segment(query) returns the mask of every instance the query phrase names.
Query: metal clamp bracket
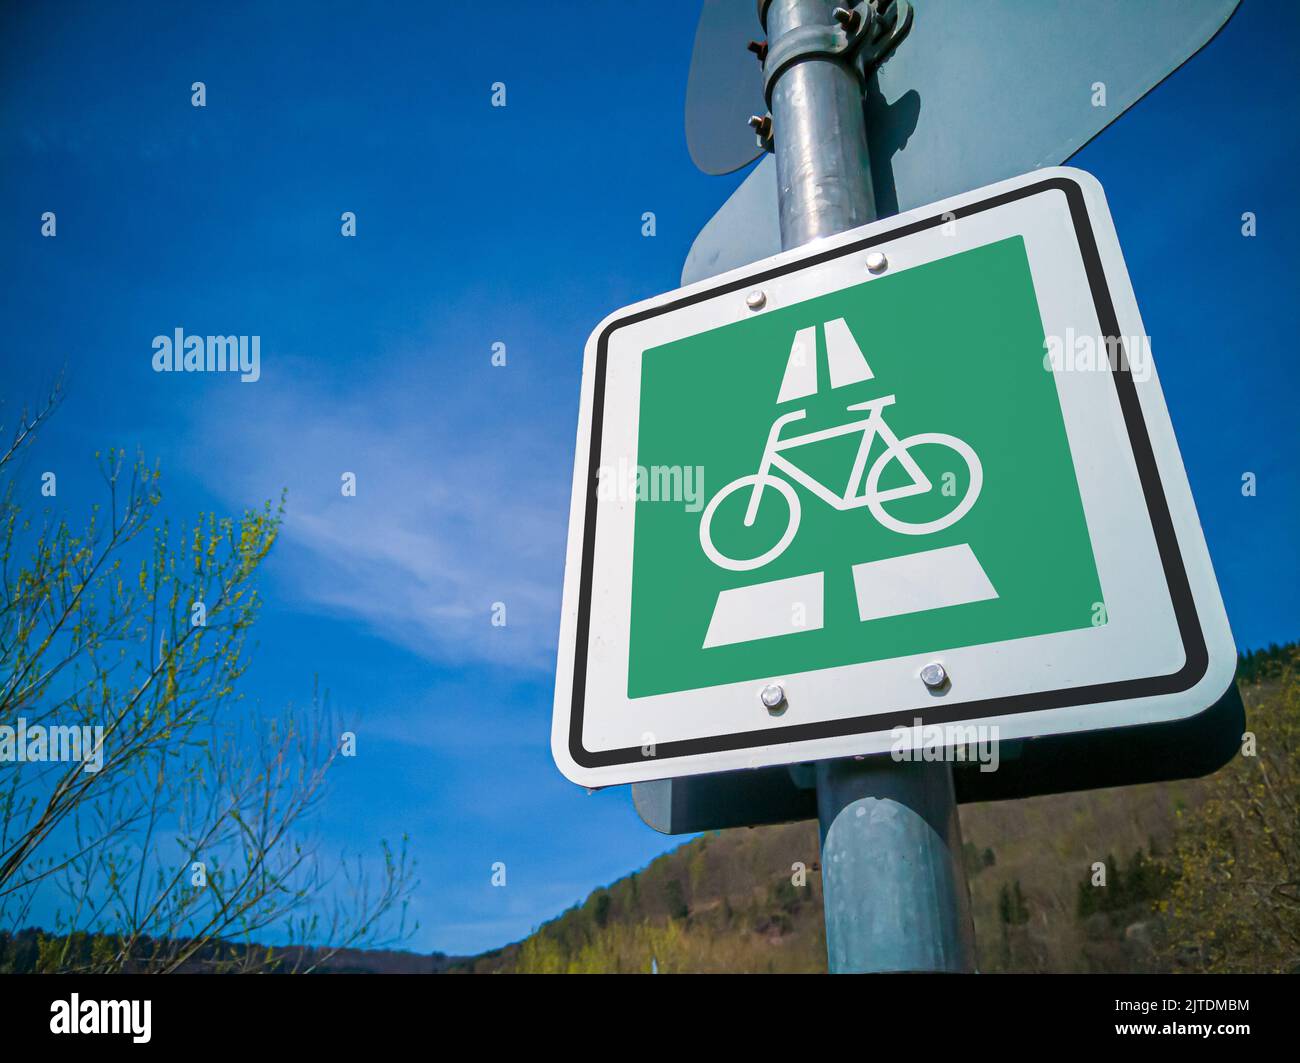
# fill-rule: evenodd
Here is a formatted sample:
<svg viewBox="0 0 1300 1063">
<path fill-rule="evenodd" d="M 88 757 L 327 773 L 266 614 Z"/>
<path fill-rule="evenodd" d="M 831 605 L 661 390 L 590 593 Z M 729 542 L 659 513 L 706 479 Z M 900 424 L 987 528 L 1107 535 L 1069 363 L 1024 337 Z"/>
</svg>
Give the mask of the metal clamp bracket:
<svg viewBox="0 0 1300 1063">
<path fill-rule="evenodd" d="M 769 111 L 768 115 L 751 117 L 750 122 L 755 128 L 759 145 L 768 151 L 773 151 L 770 111 L 774 86 L 778 78 L 794 64 L 814 58 L 838 61 L 850 66 L 864 83 L 871 72 L 890 55 L 911 30 L 913 10 L 908 0 L 892 0 L 881 10 L 882 0 L 859 0 L 834 10 L 836 24 L 803 26 L 785 34 L 775 42 L 750 44 L 763 63 L 764 95 Z M 766 26 L 766 13 L 771 0 L 758 0 L 759 20 Z"/>
<path fill-rule="evenodd" d="M 873 0 L 871 6 L 876 12 L 870 39 L 861 46 L 855 57 L 859 74 L 864 81 L 874 69 L 886 60 L 909 33 L 913 22 L 913 9 L 908 0 L 893 0 L 881 11 L 879 0 Z"/>
</svg>

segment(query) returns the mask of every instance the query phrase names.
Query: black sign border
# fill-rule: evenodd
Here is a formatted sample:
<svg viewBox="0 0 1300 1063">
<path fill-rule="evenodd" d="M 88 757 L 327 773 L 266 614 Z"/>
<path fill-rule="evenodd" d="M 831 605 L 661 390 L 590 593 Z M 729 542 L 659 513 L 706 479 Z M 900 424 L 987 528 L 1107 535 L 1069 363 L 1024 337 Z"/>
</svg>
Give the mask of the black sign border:
<svg viewBox="0 0 1300 1063">
<path fill-rule="evenodd" d="M 1061 191 L 1066 197 L 1097 315 L 1105 337 L 1113 339 L 1118 361 L 1112 373 L 1183 646 L 1185 663 L 1177 672 L 1165 675 L 946 705 L 933 702 L 904 710 L 656 744 L 654 760 L 664 761 L 679 757 L 885 731 L 899 725 L 950 723 L 1078 705 L 1180 693 L 1194 687 L 1209 670 L 1209 653 L 1156 462 L 1081 186 L 1073 179 L 1057 176 L 1027 185 L 783 265 L 687 295 L 668 304 L 643 310 L 608 323 L 597 341 L 596 361 L 569 733 L 569 754 L 579 766 L 590 769 L 645 761 L 640 746 L 591 752 L 582 743 L 597 515 L 597 495 L 609 336 L 617 329 L 814 266 L 1048 191 Z"/>
</svg>

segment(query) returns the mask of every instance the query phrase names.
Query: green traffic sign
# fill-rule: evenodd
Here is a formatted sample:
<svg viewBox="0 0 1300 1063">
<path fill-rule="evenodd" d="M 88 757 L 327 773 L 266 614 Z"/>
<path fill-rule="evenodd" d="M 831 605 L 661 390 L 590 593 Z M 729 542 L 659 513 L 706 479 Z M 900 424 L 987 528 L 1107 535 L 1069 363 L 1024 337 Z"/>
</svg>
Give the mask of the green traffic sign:
<svg viewBox="0 0 1300 1063">
<path fill-rule="evenodd" d="M 572 780 L 596 786 L 950 745 L 1072 735 L 1190 720 L 1220 700 L 1230 686 L 1236 653 L 1113 224 L 1099 184 L 1078 170 L 1046 169 L 849 231 L 618 311 L 593 332 L 585 358 L 551 744 L 558 764 Z"/>
</svg>

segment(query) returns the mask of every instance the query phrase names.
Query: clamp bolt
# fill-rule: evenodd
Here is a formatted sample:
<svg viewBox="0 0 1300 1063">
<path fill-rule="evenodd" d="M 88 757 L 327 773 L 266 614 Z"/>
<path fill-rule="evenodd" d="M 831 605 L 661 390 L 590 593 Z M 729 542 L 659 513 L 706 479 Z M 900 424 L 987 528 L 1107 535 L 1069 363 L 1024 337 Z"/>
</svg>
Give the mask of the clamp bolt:
<svg viewBox="0 0 1300 1063">
<path fill-rule="evenodd" d="M 831 14 L 845 31 L 851 33 L 857 29 L 861 21 L 861 16 L 858 11 L 843 7 L 836 7 Z"/>
<path fill-rule="evenodd" d="M 747 43 L 747 49 L 755 55 L 760 62 L 764 61 L 768 52 L 769 45 L 766 40 L 762 41 L 752 40 Z"/>
</svg>

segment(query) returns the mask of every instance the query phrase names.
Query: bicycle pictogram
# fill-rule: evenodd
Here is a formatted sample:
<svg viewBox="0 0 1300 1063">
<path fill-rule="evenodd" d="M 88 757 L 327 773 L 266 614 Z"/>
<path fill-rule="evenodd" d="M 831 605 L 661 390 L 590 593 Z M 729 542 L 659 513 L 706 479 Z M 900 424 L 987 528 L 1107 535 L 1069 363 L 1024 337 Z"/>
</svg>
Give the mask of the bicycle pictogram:
<svg viewBox="0 0 1300 1063">
<path fill-rule="evenodd" d="M 895 394 L 847 405 L 846 412 L 864 411 L 866 416 L 842 425 L 781 439 L 782 429 L 808 416 L 804 408 L 777 417 L 771 426 L 757 473 L 736 478 L 718 491 L 703 510 L 699 531 L 700 545 L 713 564 L 732 571 L 751 571 L 771 563 L 785 551 L 796 535 L 801 517 L 801 500 L 794 484 L 800 485 L 840 512 L 866 507 L 880 525 L 901 534 L 916 536 L 935 533 L 951 526 L 967 514 L 979 496 L 983 478 L 981 462 L 972 447 L 956 436 L 935 432 L 923 432 L 900 439 L 885 421 L 882 410 L 896 402 Z M 735 558 L 725 555 L 713 544 L 712 525 L 720 504 L 734 493 L 748 489 L 750 493 L 743 522 L 745 528 L 754 526 L 766 489 L 770 487 L 785 500 L 789 512 L 786 528 L 774 546 L 753 558 Z M 939 517 L 918 522 L 905 520 L 890 513 L 886 506 L 896 501 L 925 494 L 936 489 L 911 452 L 924 445 L 942 446 L 954 452 L 967 467 L 966 489 L 950 511 Z M 845 489 L 837 493 L 784 456 L 796 448 L 855 433 L 862 436 Z M 908 482 L 883 489 L 880 482 L 893 462 L 899 464 Z M 885 448 L 867 467 L 872 444 L 879 437 Z"/>
</svg>

